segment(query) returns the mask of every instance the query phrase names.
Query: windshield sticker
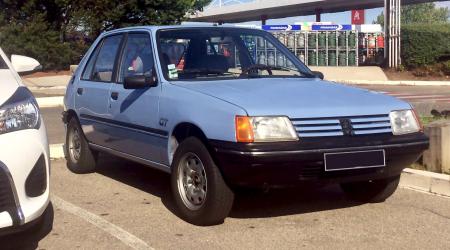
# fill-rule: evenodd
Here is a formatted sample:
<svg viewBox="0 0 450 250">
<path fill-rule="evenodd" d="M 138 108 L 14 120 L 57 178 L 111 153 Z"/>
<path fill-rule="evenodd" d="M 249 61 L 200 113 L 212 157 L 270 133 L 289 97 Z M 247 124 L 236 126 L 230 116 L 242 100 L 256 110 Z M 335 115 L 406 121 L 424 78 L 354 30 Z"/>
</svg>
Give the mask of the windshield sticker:
<svg viewBox="0 0 450 250">
<path fill-rule="evenodd" d="M 168 66 L 168 75 L 170 79 L 178 78 L 178 72 L 175 64 L 171 64 L 169 65 Z"/>
</svg>

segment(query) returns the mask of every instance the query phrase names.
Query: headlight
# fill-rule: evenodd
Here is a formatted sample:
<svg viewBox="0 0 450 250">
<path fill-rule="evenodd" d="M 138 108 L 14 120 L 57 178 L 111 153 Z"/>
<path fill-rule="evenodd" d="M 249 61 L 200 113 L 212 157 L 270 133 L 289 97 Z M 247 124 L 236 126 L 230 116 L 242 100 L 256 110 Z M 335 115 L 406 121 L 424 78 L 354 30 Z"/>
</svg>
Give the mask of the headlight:
<svg viewBox="0 0 450 250">
<path fill-rule="evenodd" d="M 398 111 L 392 111 L 390 114 L 390 118 L 392 129 L 393 134 L 395 135 L 399 135 L 418 132 L 421 130 L 420 120 L 419 122 L 418 118 L 413 110 L 400 110 Z"/>
<path fill-rule="evenodd" d="M 291 121 L 286 117 L 256 117 L 236 116 L 236 138 L 238 142 L 265 142 L 288 141 L 295 141 L 299 139 L 296 132 L 292 125 Z"/>
<path fill-rule="evenodd" d="M 0 108 L 0 134 L 3 134 L 20 130 L 29 129 L 33 129 L 38 128 L 40 124 L 39 111 L 36 103 L 34 98 L 29 91 L 25 88 L 19 88 L 17 92 L 4 104 Z"/>
</svg>

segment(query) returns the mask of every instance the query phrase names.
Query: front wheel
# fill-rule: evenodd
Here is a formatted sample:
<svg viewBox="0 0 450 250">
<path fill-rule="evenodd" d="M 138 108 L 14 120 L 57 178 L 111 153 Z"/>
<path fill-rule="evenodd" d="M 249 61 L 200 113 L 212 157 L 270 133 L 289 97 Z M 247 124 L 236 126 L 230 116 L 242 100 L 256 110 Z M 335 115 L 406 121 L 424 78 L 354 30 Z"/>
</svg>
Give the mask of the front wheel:
<svg viewBox="0 0 450 250">
<path fill-rule="evenodd" d="M 234 198 L 234 194 L 225 182 L 218 168 L 215 164 L 207 149 L 200 140 L 194 137 L 190 137 L 183 141 L 179 146 L 176 151 L 172 165 L 171 186 L 175 202 L 181 218 L 190 223 L 195 225 L 204 226 L 214 225 L 222 223 L 231 210 Z"/>
<path fill-rule="evenodd" d="M 69 121 L 67 128 L 66 142 L 65 144 L 66 148 L 67 162 L 67 166 L 69 169 L 71 171 L 78 174 L 90 173 L 95 171 L 98 153 L 98 152 L 91 150 L 77 119 L 73 118 Z"/>
<path fill-rule="evenodd" d="M 341 188 L 346 194 L 350 199 L 363 202 L 369 202 L 376 203 L 383 202 L 393 194 L 396 190 L 398 186 L 400 180 L 400 176 L 396 176 L 394 177 L 385 179 L 369 181 L 358 182 L 342 183 Z"/>
</svg>

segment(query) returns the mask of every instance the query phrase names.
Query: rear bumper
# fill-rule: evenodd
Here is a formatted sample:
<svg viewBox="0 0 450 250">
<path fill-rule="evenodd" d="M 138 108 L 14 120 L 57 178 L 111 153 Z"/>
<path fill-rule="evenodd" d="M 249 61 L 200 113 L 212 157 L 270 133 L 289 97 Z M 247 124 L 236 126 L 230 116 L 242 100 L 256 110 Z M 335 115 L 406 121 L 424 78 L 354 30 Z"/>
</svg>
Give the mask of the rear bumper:
<svg viewBox="0 0 450 250">
<path fill-rule="evenodd" d="M 216 141 L 210 141 L 215 159 L 227 182 L 233 186 L 247 186 L 251 187 L 274 186 L 295 186 L 303 184 L 322 184 L 366 180 L 381 179 L 399 175 L 403 169 L 416 161 L 428 147 L 430 141 L 422 132 L 409 135 L 397 136 L 390 134 L 347 137 L 327 137 L 302 139 L 298 142 L 268 143 L 254 143 L 250 144 Z M 324 153 L 333 153 L 376 150 L 385 149 L 386 167 L 357 169 L 327 172 L 324 165 Z"/>
</svg>

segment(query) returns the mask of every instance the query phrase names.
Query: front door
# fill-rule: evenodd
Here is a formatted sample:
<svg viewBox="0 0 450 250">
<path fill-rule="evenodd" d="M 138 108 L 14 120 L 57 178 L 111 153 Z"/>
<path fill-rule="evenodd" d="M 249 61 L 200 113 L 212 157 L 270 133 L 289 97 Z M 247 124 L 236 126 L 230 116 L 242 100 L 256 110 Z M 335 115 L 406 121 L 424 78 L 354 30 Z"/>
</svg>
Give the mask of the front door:
<svg viewBox="0 0 450 250">
<path fill-rule="evenodd" d="M 161 86 L 142 89 L 124 89 L 123 84 L 126 77 L 143 75 L 151 77 L 155 73 L 154 56 L 149 32 L 143 32 L 141 33 L 128 33 L 118 68 L 118 84 L 113 85 L 110 92 L 110 103 L 112 119 L 118 123 L 112 129 L 109 147 L 113 149 L 127 154 L 136 157 L 157 163 L 161 163 L 161 151 L 167 146 L 167 131 L 160 130 L 159 119 L 159 98 L 161 91 Z"/>
<path fill-rule="evenodd" d="M 95 50 L 91 54 L 88 62 L 76 87 L 75 107 L 78 114 L 83 131 L 89 141 L 95 144 L 104 145 L 108 137 L 108 129 L 107 125 L 104 121 L 108 119 L 110 115 L 109 110 L 109 93 L 115 79 L 114 75 L 115 69 L 115 62 L 118 57 L 123 37 L 123 35 L 114 35 L 106 37 L 98 43 Z"/>
</svg>

